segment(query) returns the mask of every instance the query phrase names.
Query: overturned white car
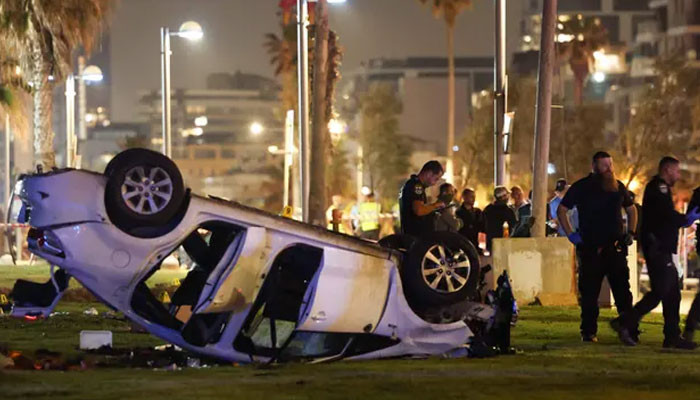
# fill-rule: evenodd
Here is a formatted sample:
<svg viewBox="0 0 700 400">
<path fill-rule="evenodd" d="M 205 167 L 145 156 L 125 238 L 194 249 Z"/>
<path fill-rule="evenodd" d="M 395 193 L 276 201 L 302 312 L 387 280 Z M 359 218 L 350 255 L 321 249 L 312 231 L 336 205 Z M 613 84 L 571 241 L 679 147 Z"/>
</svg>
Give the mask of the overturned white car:
<svg viewBox="0 0 700 400">
<path fill-rule="evenodd" d="M 506 279 L 501 279 L 501 309 L 474 301 L 480 276 L 477 252 L 469 242 L 454 234 L 440 233 L 424 238 L 393 236 L 375 244 L 220 199 L 193 195 L 185 188 L 179 171 L 171 159 L 146 149 L 130 149 L 117 155 L 102 174 L 80 170 L 66 169 L 23 176 L 14 188 L 22 203 L 8 214 L 32 226 L 28 236 L 30 251 L 52 263 L 52 280 L 43 285 L 19 281 L 14 290 L 15 316 L 33 312 L 48 315 L 72 276 L 102 301 L 162 339 L 193 352 L 239 362 L 261 362 L 309 359 L 370 358 L 441 354 L 463 349 L 473 340 L 475 329 L 485 336 L 499 335 L 498 345 L 507 345 L 512 300 Z M 194 265 L 167 305 L 156 299 L 145 282 L 160 267 L 164 259 L 178 248 L 184 249 Z M 479 326 L 470 330 L 469 321 Z"/>
</svg>

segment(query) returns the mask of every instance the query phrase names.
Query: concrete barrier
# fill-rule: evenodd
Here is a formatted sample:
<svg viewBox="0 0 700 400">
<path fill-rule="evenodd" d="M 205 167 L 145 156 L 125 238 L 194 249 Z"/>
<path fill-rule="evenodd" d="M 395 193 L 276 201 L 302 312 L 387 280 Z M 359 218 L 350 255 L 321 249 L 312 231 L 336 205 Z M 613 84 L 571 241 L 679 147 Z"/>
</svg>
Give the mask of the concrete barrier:
<svg viewBox="0 0 700 400">
<path fill-rule="evenodd" d="M 577 292 L 576 265 L 574 248 L 565 237 L 547 237 L 545 238 L 516 238 L 494 239 L 491 260 L 495 276 L 506 270 L 511 278 L 514 293 L 520 304 L 528 304 L 537 298 L 544 305 L 577 305 Z M 629 249 L 628 264 L 630 268 L 630 283 L 635 302 L 639 293 L 636 243 Z M 609 287 L 605 281 L 599 299 L 601 306 L 611 306 L 611 297 Z"/>
</svg>

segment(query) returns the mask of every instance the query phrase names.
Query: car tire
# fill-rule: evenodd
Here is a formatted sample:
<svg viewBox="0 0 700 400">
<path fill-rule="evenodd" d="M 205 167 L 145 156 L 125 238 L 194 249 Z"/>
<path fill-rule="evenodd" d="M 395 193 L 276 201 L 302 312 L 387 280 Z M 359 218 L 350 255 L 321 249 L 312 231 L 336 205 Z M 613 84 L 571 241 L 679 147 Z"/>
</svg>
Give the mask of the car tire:
<svg viewBox="0 0 700 400">
<path fill-rule="evenodd" d="M 114 157 L 105 170 L 105 174 L 108 178 L 105 190 L 105 204 L 107 213 L 112 223 L 122 230 L 135 236 L 144 237 L 153 237 L 155 232 L 162 232 L 161 228 L 172 225 L 173 220 L 181 210 L 186 201 L 186 193 L 181 174 L 174 162 L 160 153 L 150 150 L 137 148 L 126 150 Z"/>
<path fill-rule="evenodd" d="M 477 251 L 467 239 L 456 233 L 448 232 L 433 232 L 429 236 L 418 238 L 408 252 L 402 264 L 401 275 L 405 295 L 409 303 L 413 308 L 424 309 L 429 307 L 451 305 L 462 301 L 475 294 L 479 277 L 479 259 Z"/>
<path fill-rule="evenodd" d="M 413 236 L 401 234 L 393 234 L 384 237 L 377 242 L 381 246 L 385 248 L 406 252 L 410 249 L 417 239 Z"/>
</svg>

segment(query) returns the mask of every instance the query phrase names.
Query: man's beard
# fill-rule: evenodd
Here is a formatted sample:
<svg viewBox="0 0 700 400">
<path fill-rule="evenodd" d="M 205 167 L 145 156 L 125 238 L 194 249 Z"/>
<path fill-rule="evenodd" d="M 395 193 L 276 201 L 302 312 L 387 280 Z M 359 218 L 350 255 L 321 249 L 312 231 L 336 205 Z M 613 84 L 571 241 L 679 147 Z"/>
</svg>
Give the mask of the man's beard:
<svg viewBox="0 0 700 400">
<path fill-rule="evenodd" d="M 596 173 L 601 184 L 602 189 L 607 192 L 615 192 L 619 190 L 618 183 L 613 171 L 607 171 L 600 173 Z"/>
</svg>

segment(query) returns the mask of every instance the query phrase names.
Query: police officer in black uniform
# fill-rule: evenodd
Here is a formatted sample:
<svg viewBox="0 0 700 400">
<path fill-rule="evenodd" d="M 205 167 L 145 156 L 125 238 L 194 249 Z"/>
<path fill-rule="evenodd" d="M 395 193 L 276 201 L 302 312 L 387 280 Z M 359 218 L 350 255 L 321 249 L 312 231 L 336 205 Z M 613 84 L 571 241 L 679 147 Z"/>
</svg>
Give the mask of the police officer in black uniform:
<svg viewBox="0 0 700 400">
<path fill-rule="evenodd" d="M 557 209 L 558 222 L 571 242 L 575 245 L 578 264 L 578 282 L 580 297 L 581 317 L 580 332 L 583 342 L 597 342 L 597 320 L 599 313 L 598 298 L 603 278 L 607 276 L 619 313 L 629 312 L 632 307 L 632 296 L 629 283 L 629 270 L 627 264 L 627 245 L 632 242 L 631 236 L 636 232 L 629 228 L 626 235 L 623 228 L 622 207 L 626 210 L 628 217 L 628 227 L 636 227 L 636 210 L 623 183 L 615 179 L 612 158 L 607 152 L 598 152 L 593 156 L 592 165 L 593 172 L 586 177 L 575 182 L 568 190 Z M 578 209 L 579 231 L 574 233 L 566 212 L 575 207 Z"/>
<path fill-rule="evenodd" d="M 672 197 L 671 188 L 680 178 L 680 163 L 676 158 L 666 156 L 659 162 L 658 173 L 647 185 L 644 192 L 642 208 L 644 216 L 642 223 L 640 239 L 650 278 L 651 290 L 627 313 L 623 314 L 621 318 L 611 321 L 611 325 L 618 333 L 620 340 L 626 345 L 635 345 L 628 331 L 637 325 L 643 316 L 652 310 L 661 302 L 663 306 L 664 326 L 664 348 L 694 349 L 696 344 L 681 337 L 679 328 L 680 288 L 680 273 L 673 259 L 677 251 L 679 228 L 690 226 L 699 216 L 697 208 L 684 215 L 675 210 Z"/>
<path fill-rule="evenodd" d="M 700 324 L 700 287 L 695 297 L 687 316 L 683 337 L 691 343 L 694 339 L 694 331 L 698 328 L 698 324 Z M 688 205 L 688 210 L 696 210 L 700 209 L 700 186 L 694 190 L 689 204 Z M 696 225 L 696 251 L 697 255 L 700 263 L 700 238 L 698 234 L 700 231 L 700 226 Z"/>
<path fill-rule="evenodd" d="M 425 192 L 427 188 L 436 184 L 441 178 L 444 172 L 442 165 L 437 161 L 433 160 L 425 163 L 418 174 L 413 174 L 404 184 L 400 191 L 399 198 L 401 229 L 401 233 L 416 236 L 420 236 L 435 229 L 432 217 L 433 211 L 445 207 L 444 203 L 439 201 L 432 204 L 427 204 L 427 198 Z"/>
</svg>

